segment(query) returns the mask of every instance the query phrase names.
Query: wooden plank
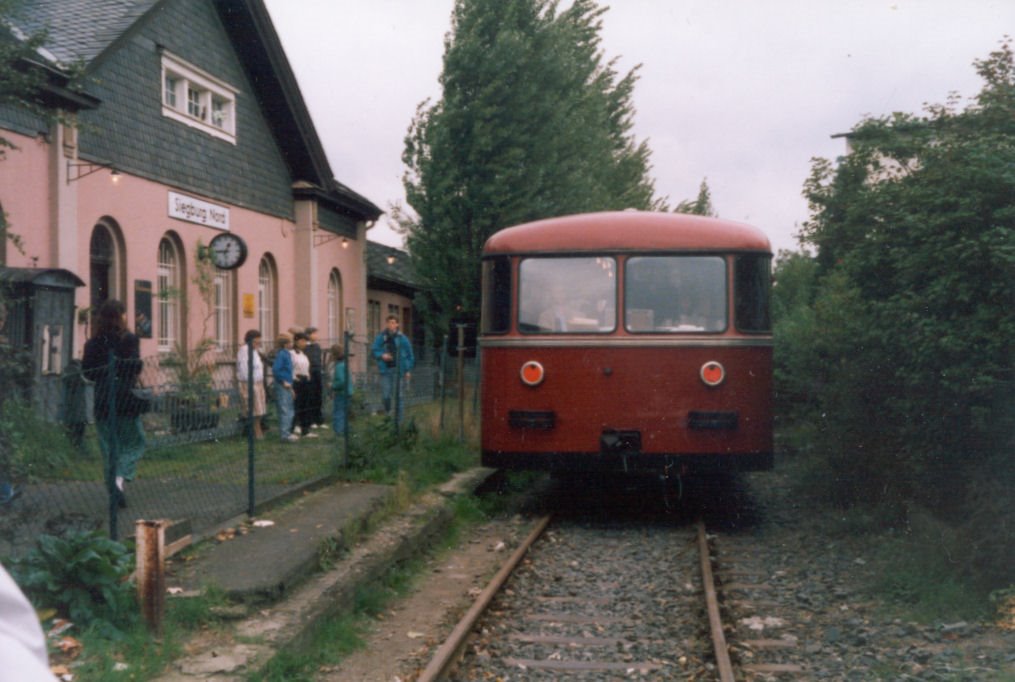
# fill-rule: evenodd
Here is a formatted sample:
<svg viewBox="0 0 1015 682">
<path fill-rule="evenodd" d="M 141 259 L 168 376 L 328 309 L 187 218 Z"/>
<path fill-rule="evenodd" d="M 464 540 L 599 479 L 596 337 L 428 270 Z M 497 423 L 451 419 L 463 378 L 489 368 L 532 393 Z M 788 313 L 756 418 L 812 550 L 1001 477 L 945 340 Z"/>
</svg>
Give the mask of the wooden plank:
<svg viewBox="0 0 1015 682">
<path fill-rule="evenodd" d="M 612 672 L 619 671 L 624 672 L 628 671 L 649 672 L 663 668 L 661 664 L 646 662 L 618 662 L 596 661 L 557 661 L 526 659 L 505 658 L 503 663 L 513 666 L 533 670 L 541 670 L 571 672 Z"/>
<path fill-rule="evenodd" d="M 193 536 L 188 534 L 165 546 L 165 557 L 167 558 L 171 557 L 180 551 L 191 545 L 193 541 Z"/>
<path fill-rule="evenodd" d="M 557 597 L 537 597 L 536 600 L 542 603 L 553 604 L 571 604 L 575 603 L 604 605 L 614 603 L 613 599 L 606 597 L 595 598 L 579 597 L 568 597 L 561 596 Z"/>
<path fill-rule="evenodd" d="M 765 590 L 770 589 L 770 586 L 766 584 L 756 584 L 732 582 L 721 586 L 721 590 L 726 591 L 737 591 L 760 590 Z"/>
<path fill-rule="evenodd" d="M 630 619 L 611 616 L 599 615 L 587 615 L 555 613 L 525 614 L 524 619 L 542 622 L 577 624 L 633 624 Z"/>
<path fill-rule="evenodd" d="M 803 666 L 794 664 L 748 664 L 741 666 L 746 672 L 764 673 L 802 673 L 804 670 Z"/>
<path fill-rule="evenodd" d="M 514 633 L 509 635 L 510 640 L 530 643 L 584 646 L 614 646 L 625 641 L 623 638 L 603 637 L 589 637 L 575 636 L 553 635 L 530 633 Z"/>
<path fill-rule="evenodd" d="M 796 647 L 798 643 L 797 640 L 791 639 L 759 639 L 755 640 L 746 640 L 742 642 L 745 645 L 754 648 L 791 648 Z"/>
</svg>

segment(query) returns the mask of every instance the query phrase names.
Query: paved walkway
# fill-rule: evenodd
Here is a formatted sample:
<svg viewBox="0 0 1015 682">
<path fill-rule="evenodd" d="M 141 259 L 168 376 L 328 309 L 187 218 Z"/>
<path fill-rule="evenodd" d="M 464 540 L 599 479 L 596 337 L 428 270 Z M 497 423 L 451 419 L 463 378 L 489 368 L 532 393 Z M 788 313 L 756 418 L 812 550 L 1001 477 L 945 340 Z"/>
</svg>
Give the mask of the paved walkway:
<svg viewBox="0 0 1015 682">
<path fill-rule="evenodd" d="M 252 672 L 262 669 L 275 654 L 308 636 L 321 618 L 352 609 L 357 589 L 381 576 L 390 567 L 431 547 L 453 518 L 451 499 L 457 495 L 473 493 L 494 471 L 478 468 L 460 474 L 438 489 L 426 494 L 407 510 L 394 510 L 394 489 L 373 484 L 339 483 L 307 494 L 257 520 L 271 524 L 242 523 L 235 535 L 228 533 L 195 548 L 186 561 L 172 561 L 166 583 L 168 588 L 181 587 L 184 595 L 213 584 L 242 602 L 213 643 L 201 632 L 183 647 L 188 656 L 175 662 L 173 669 L 158 679 L 162 682 L 246 680 Z"/>
</svg>

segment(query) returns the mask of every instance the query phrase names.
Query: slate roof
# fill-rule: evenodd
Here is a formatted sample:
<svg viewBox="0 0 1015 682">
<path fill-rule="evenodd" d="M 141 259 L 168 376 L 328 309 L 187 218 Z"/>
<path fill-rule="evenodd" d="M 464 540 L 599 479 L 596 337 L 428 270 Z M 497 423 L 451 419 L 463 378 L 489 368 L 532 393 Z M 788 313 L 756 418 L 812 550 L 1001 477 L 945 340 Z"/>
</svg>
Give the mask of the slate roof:
<svg viewBox="0 0 1015 682">
<path fill-rule="evenodd" d="M 408 253 L 400 249 L 368 240 L 366 252 L 368 283 L 368 288 L 397 291 L 411 297 L 420 287 Z M 394 263 L 387 262 L 390 256 L 394 257 Z"/>
<path fill-rule="evenodd" d="M 48 49 L 61 62 L 66 65 L 79 60 L 89 64 L 97 57 L 149 10 L 161 0 L 28 0 L 24 5 L 24 17 L 20 22 L 26 33 L 34 33 L 40 30 L 47 30 L 49 34 Z"/>
<path fill-rule="evenodd" d="M 286 159 L 294 179 L 310 180 L 324 190 L 320 198 L 361 219 L 375 220 L 383 212 L 375 204 L 335 179 L 287 58 L 262 0 L 211 0 L 259 92 L 255 92 L 280 144 L 286 151 Z M 131 31 L 146 14 L 161 4 L 172 0 L 26 0 L 17 26 L 27 34 L 48 30 L 47 50 L 64 66 L 80 61 L 89 68 L 130 35 Z"/>
</svg>

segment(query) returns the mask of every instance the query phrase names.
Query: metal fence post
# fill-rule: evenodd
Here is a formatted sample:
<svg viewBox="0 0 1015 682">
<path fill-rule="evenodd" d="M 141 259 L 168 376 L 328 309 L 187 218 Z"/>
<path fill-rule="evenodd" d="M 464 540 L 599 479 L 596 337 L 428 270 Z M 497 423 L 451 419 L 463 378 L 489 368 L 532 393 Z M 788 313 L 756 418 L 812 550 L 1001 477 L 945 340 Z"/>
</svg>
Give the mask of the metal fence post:
<svg viewBox="0 0 1015 682">
<path fill-rule="evenodd" d="M 457 365 L 459 388 L 459 441 L 464 443 L 465 388 L 464 365 L 465 341 L 465 325 L 461 323 L 457 325 Z"/>
<path fill-rule="evenodd" d="M 107 418 L 107 432 L 109 449 L 105 475 L 106 479 L 109 514 L 109 535 L 112 540 L 118 541 L 118 499 L 116 481 L 116 475 L 119 452 L 119 438 L 118 421 L 116 412 L 117 404 L 117 359 L 114 352 L 110 349 L 107 370 L 107 385 L 108 389 L 107 402 L 108 411 Z"/>
<path fill-rule="evenodd" d="M 254 376 L 254 367 L 253 360 L 255 351 L 252 338 L 247 343 L 247 424 L 248 450 L 248 516 L 255 516 L 255 452 L 254 405 L 255 401 Z"/>
<path fill-rule="evenodd" d="M 439 429 L 443 435 L 445 419 L 446 389 L 446 356 L 448 351 L 449 335 L 445 333 L 441 347 L 439 367 L 440 374 L 439 378 L 440 398 L 440 408 Z"/>
<path fill-rule="evenodd" d="M 350 368 L 350 351 L 352 339 L 352 333 L 347 330 L 344 333 L 344 346 L 343 350 L 344 358 L 345 387 L 346 395 L 344 396 L 345 426 L 344 434 L 343 467 L 348 468 L 349 464 L 350 430 L 350 413 L 349 388 L 351 379 Z M 369 364 L 369 357 L 366 362 Z"/>
<path fill-rule="evenodd" d="M 400 348 L 398 342 L 398 338 L 396 335 L 394 346 L 395 349 L 394 384 L 393 388 L 394 416 L 395 431 L 396 437 L 399 433 L 401 409 L 401 386 L 402 374 L 401 376 Z"/>
</svg>

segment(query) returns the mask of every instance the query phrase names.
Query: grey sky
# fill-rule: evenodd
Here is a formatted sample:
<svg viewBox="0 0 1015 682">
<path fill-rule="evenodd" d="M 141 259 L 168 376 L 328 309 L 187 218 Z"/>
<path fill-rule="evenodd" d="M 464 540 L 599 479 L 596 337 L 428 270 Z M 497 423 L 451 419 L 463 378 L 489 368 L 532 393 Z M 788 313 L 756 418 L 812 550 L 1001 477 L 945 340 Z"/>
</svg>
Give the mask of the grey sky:
<svg viewBox="0 0 1015 682">
<path fill-rule="evenodd" d="M 880 116 L 894 111 L 919 112 L 925 102 L 943 103 L 952 91 L 971 98 L 982 85 L 971 63 L 996 49 L 1004 35 L 1015 32 L 1015 2 L 1008 0 L 613 0 L 604 18 L 603 48 L 608 58 L 617 57 L 620 72 L 642 63 L 634 96 L 636 139 L 649 139 L 657 191 L 673 203 L 696 196 L 701 179 L 707 178 L 719 216 L 753 223 L 768 233 L 775 249 L 795 248 L 794 234 L 808 215 L 801 191 L 813 156 L 835 158 L 845 147 L 829 135 L 847 131 L 866 114 Z M 403 139 L 418 104 L 427 98 L 438 99 L 442 52 L 454 0 L 265 0 L 337 178 L 384 209 L 404 199 L 401 182 Z M 371 239 L 393 245 L 401 242 L 382 220 L 370 233 Z"/>
</svg>

